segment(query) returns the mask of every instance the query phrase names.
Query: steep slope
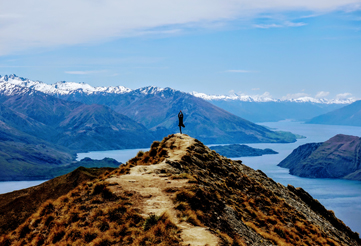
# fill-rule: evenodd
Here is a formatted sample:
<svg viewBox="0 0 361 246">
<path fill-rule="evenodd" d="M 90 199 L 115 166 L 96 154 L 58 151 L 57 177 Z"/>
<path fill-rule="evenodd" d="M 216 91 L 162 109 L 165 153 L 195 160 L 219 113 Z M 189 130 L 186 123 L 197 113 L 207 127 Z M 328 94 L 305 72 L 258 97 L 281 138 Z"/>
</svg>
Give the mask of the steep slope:
<svg viewBox="0 0 361 246">
<path fill-rule="evenodd" d="M 90 168 L 88 169 L 81 167 L 72 172 L 43 183 L 37 186 L 4 194 L 0 194 L 0 235 L 1 235 L 15 229 L 40 207 L 40 205 L 49 199 L 56 199 L 61 196 L 66 194 L 84 181 L 89 181 L 94 179 L 98 176 L 108 171 L 108 172 L 112 170 L 111 168 Z"/>
<path fill-rule="evenodd" d="M 153 135 L 142 125 L 130 119 L 126 115 L 119 114 L 107 107 L 102 105 L 95 105 L 82 105 L 73 110 L 64 120 L 59 123 L 60 133 L 57 138 L 57 143 L 72 149 L 81 150 L 99 150 L 120 149 L 146 147 L 150 145 L 153 138 Z"/>
<path fill-rule="evenodd" d="M 60 82 L 50 85 L 37 81 L 33 81 L 19 77 L 15 75 L 0 77 L 0 82 L 8 83 L 26 88 L 30 88 L 69 101 L 76 101 L 88 104 L 98 104 L 108 106 L 117 112 L 125 115 L 139 123 L 143 124 L 146 128 L 151 130 L 156 138 L 161 139 L 165 136 L 178 131 L 177 122 L 177 115 L 180 109 L 187 115 L 185 121 L 186 127 L 185 132 L 197 138 L 206 143 L 247 143 L 270 142 L 293 142 L 297 139 L 293 134 L 287 133 L 274 132 L 239 117 L 217 107 L 198 97 L 169 88 L 160 88 L 151 86 L 132 90 L 121 86 L 115 87 L 93 87 L 87 84 L 70 82 Z"/>
<path fill-rule="evenodd" d="M 0 119 L 0 180 L 17 180 L 38 179 L 38 173 L 42 171 L 45 168 L 50 168 L 64 165 L 72 161 L 74 157 L 71 151 L 68 150 L 59 146 L 54 145 L 47 142 L 22 132 L 8 125 Z"/>
<path fill-rule="evenodd" d="M 293 134 L 289 134 L 272 131 L 241 118 L 211 104 L 202 99 L 193 96 L 170 88 L 159 88 L 150 86 L 131 91 L 126 93 L 114 94 L 99 92 L 90 94 L 82 93 L 78 91 L 71 94 L 61 95 L 57 95 L 61 98 L 68 100 L 74 100 L 89 104 L 92 103 L 106 105 L 118 112 L 125 115 L 142 124 L 152 131 L 155 136 L 160 139 L 169 134 L 179 131 L 177 114 L 181 109 L 186 117 L 184 119 L 186 127 L 184 131 L 188 134 L 193 136 L 208 144 L 213 143 L 247 143 L 270 142 L 294 142 L 296 138 Z"/>
<path fill-rule="evenodd" d="M 153 135 L 145 127 L 129 118 L 114 111 L 103 105 L 84 105 L 83 103 L 63 100 L 28 88 L 20 87 L 16 85 L 5 86 L 6 82 L 2 82 L 4 89 L 0 94 L 0 101 L 2 102 L 0 116 L 3 115 L 4 121 L 18 130 L 32 135 L 55 144 L 61 145 L 73 150 L 75 152 L 81 152 L 110 149 L 117 149 L 141 147 L 149 146 L 153 139 Z"/>
<path fill-rule="evenodd" d="M 37 136 L 37 138 L 46 139 L 50 139 L 50 138 L 54 133 L 54 129 L 51 127 L 28 116 L 24 114 L 11 109 L 6 106 L 2 104 L 0 104 L 0 120 L 9 126 L 10 126 L 18 130 L 33 136 Z"/>
<path fill-rule="evenodd" d="M 328 113 L 315 117 L 305 123 L 314 124 L 318 124 L 339 125 L 360 126 L 361 126 L 361 100 L 353 103 L 349 105 L 343 107 L 339 109 L 334 110 Z"/>
<path fill-rule="evenodd" d="M 124 166 L 91 182 L 83 183 L 67 194 L 55 200 L 45 203 L 19 227 L 0 238 L 1 244 L 27 244 L 46 245 L 53 244 L 136 245 L 152 245 L 156 244 L 171 245 L 254 245 L 361 245 L 361 241 L 357 233 L 353 232 L 304 190 L 290 186 L 286 187 L 273 181 L 260 171 L 256 171 L 236 161 L 225 158 L 212 151 L 197 140 L 186 135 L 176 134 L 167 137 L 160 142 L 154 142 L 148 152 L 140 152 Z"/>
<path fill-rule="evenodd" d="M 282 167 L 289 168 L 291 174 L 303 177 L 318 178 L 343 178 L 361 180 L 359 175 L 361 168 L 361 138 L 353 136 L 339 134 L 322 143 L 312 143 L 300 146 L 296 149 L 278 165 Z"/>
</svg>

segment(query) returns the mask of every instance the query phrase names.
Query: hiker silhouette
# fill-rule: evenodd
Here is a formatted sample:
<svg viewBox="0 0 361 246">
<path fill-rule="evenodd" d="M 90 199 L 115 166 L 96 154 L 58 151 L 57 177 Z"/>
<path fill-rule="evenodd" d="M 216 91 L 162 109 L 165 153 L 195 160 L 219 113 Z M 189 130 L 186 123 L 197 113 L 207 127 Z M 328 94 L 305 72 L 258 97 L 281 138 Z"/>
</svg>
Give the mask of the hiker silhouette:
<svg viewBox="0 0 361 246">
<path fill-rule="evenodd" d="M 180 111 L 178 114 L 179 122 L 179 126 L 178 124 L 180 131 L 181 135 L 182 133 L 181 127 L 185 127 L 183 123 L 183 114 L 181 110 Z"/>
</svg>

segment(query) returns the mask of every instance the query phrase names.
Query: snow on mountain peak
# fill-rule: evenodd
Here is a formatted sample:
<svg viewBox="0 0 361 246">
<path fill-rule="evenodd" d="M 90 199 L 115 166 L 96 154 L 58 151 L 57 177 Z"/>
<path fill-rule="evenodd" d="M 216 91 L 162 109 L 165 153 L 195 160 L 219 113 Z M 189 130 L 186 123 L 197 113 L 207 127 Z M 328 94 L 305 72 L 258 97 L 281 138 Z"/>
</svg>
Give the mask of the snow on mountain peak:
<svg viewBox="0 0 361 246">
<path fill-rule="evenodd" d="M 126 93 L 133 92 L 145 95 L 152 94 L 157 94 L 163 97 L 168 93 L 173 93 L 177 90 L 168 87 L 166 88 L 162 88 L 154 86 L 150 86 L 144 87 L 134 90 L 121 86 L 98 87 L 94 87 L 88 84 L 84 83 L 60 81 L 50 85 L 39 81 L 34 81 L 11 74 L 11 75 L 0 76 L 1 88 L 5 87 L 4 82 L 14 85 L 31 89 L 52 95 L 69 95 L 75 93 L 95 94 L 96 93 L 122 94 Z M 303 93 L 300 95 L 297 94 L 293 95 L 288 95 L 279 99 L 272 98 L 270 94 L 266 92 L 261 95 L 255 95 L 237 94 L 233 93 L 229 95 L 208 95 L 204 93 L 199 93 L 194 91 L 188 94 L 208 101 L 217 100 L 231 100 L 249 102 L 287 102 L 306 103 L 304 102 L 327 104 L 350 104 L 358 99 L 352 97 L 343 95 L 334 99 L 316 98 L 310 96 Z M 8 85 L 7 90 L 10 91 L 12 87 Z"/>
<path fill-rule="evenodd" d="M 249 102 L 291 102 L 304 103 L 308 102 L 312 103 L 329 104 L 349 104 L 354 102 L 358 99 L 352 97 L 346 98 L 327 99 L 325 98 L 314 98 L 310 96 L 301 96 L 293 98 L 291 97 L 284 97 L 280 99 L 275 99 L 271 97 L 269 93 L 265 92 L 264 94 L 260 95 L 254 95 L 254 96 L 242 94 L 240 95 L 236 94 L 226 95 L 208 95 L 204 93 L 199 93 L 194 91 L 190 93 L 190 94 L 208 101 L 217 100 L 229 100 Z"/>
<path fill-rule="evenodd" d="M 70 94 L 74 92 L 82 92 L 88 94 L 96 93 L 98 92 L 102 92 L 118 94 L 129 92 L 131 91 L 131 89 L 121 86 L 98 87 L 94 87 L 90 85 L 83 82 L 80 83 L 76 82 L 72 82 L 60 81 L 55 83 L 51 85 L 38 81 L 33 81 L 19 77 L 13 74 L 9 76 L 0 76 L 0 82 L 7 82 L 11 84 L 34 89 L 35 90 L 40 91 L 44 93 L 53 95 L 56 94 L 65 95 Z"/>
<path fill-rule="evenodd" d="M 278 99 L 274 99 L 270 97 L 268 93 L 266 93 L 262 95 L 252 96 L 243 94 L 239 95 L 235 94 L 227 95 L 208 95 L 204 93 L 199 93 L 194 91 L 190 93 L 192 95 L 201 98 L 205 100 L 236 100 L 248 102 L 262 102 L 279 101 Z"/>
</svg>

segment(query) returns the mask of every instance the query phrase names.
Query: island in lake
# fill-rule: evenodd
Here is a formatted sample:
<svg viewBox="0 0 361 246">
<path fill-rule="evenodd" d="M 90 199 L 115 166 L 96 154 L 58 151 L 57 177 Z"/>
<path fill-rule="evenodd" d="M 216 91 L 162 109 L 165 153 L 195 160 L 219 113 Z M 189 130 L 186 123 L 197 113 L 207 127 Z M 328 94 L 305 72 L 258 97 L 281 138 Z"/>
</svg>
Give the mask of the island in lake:
<svg viewBox="0 0 361 246">
<path fill-rule="evenodd" d="M 222 155 L 229 158 L 246 157 L 251 156 L 260 156 L 268 154 L 278 154 L 278 152 L 268 148 L 264 149 L 260 149 L 251 147 L 246 145 L 234 144 L 230 144 L 232 145 L 223 145 L 211 146 L 210 149 L 215 151 L 221 155 Z"/>
</svg>

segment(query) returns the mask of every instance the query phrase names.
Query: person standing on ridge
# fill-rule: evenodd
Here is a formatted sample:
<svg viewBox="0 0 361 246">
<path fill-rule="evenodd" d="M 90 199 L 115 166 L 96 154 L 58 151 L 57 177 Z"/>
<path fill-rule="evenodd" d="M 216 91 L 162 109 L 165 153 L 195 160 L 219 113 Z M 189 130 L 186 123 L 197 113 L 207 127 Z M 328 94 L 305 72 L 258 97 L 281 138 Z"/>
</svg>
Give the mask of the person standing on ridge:
<svg viewBox="0 0 361 246">
<path fill-rule="evenodd" d="M 181 110 L 180 111 L 178 114 L 179 122 L 179 126 L 178 124 L 180 131 L 181 135 L 182 133 L 181 127 L 185 127 L 183 123 L 183 114 Z"/>
</svg>

